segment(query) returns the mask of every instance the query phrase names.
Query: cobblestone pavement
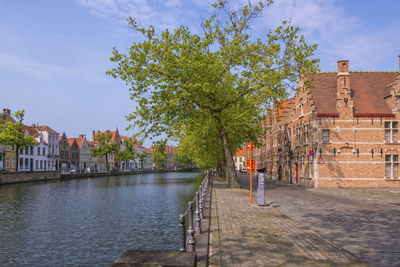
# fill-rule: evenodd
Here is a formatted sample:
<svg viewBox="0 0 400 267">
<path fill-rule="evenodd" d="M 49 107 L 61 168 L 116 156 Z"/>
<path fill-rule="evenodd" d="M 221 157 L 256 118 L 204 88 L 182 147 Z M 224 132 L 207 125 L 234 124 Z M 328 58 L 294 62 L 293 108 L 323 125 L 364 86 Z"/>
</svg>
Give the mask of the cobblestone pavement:
<svg viewBox="0 0 400 267">
<path fill-rule="evenodd" d="M 289 217 L 306 225 L 318 233 L 372 266 L 400 266 L 400 188 L 394 189 L 317 189 L 305 188 L 294 185 L 281 185 L 273 181 L 266 181 L 266 202 Z M 240 175 L 239 179 L 242 186 L 248 189 L 248 176 Z"/>
<path fill-rule="evenodd" d="M 210 266 L 367 266 L 352 255 L 321 236 L 305 225 L 286 216 L 280 211 L 269 206 L 260 207 L 248 202 L 249 198 L 248 190 L 242 189 L 228 189 L 224 183 L 214 179 L 211 212 L 210 239 Z"/>
</svg>

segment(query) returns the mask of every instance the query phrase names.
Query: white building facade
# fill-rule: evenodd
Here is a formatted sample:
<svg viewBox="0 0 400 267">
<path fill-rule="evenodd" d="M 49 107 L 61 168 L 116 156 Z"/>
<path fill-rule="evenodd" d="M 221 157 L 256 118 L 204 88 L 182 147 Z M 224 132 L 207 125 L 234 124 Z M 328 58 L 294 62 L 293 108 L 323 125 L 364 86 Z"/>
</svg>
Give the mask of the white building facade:
<svg viewBox="0 0 400 267">
<path fill-rule="evenodd" d="M 43 136 L 36 128 L 28 126 L 24 126 L 24 133 L 26 136 L 30 135 L 36 140 L 36 145 L 31 146 L 27 146 L 19 149 L 18 162 L 18 171 L 49 171 L 53 170 L 50 161 L 48 161 L 48 156 L 49 146 L 45 141 Z"/>
<path fill-rule="evenodd" d="M 50 170 L 58 170 L 59 166 L 59 144 L 58 139 L 59 133 L 47 126 L 37 126 L 36 129 L 43 135 L 44 141 L 48 144 L 47 163 L 47 169 Z"/>
</svg>

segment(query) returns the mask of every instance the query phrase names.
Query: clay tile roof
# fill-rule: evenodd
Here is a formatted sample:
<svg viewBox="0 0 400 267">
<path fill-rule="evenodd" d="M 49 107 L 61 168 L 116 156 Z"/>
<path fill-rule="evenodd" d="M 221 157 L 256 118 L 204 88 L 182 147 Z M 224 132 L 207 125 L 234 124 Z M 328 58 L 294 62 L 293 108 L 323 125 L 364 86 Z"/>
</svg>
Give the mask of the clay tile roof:
<svg viewBox="0 0 400 267">
<path fill-rule="evenodd" d="M 23 126 L 22 129 L 23 132 L 28 131 L 29 135 L 36 138 L 37 137 L 41 134 L 37 131 L 37 129 L 31 126 Z"/>
<path fill-rule="evenodd" d="M 79 138 L 74 138 L 76 141 L 79 148 L 82 148 L 83 143 L 84 139 L 85 138 L 77 137 Z"/>
<path fill-rule="evenodd" d="M 36 128 L 41 131 L 46 131 L 54 133 L 58 133 L 57 134 L 59 133 L 57 132 L 49 127 L 49 126 L 44 125 L 42 126 L 37 126 Z"/>
<path fill-rule="evenodd" d="M 154 153 L 153 148 L 146 148 L 143 150 L 147 153 L 153 154 Z"/>
<path fill-rule="evenodd" d="M 289 108 L 292 101 L 292 99 L 288 99 L 290 100 L 283 101 L 279 103 L 278 108 L 278 115 L 279 117 L 283 117 L 284 116 L 284 112 Z"/>
<path fill-rule="evenodd" d="M 111 134 L 111 138 L 110 141 L 114 142 L 118 141 L 115 139 L 117 139 L 117 135 L 118 135 L 120 134 L 116 131 L 104 131 L 102 132 L 96 132 L 95 136 L 97 137 L 99 133 L 104 134 L 104 133 L 108 133 Z M 119 136 L 120 138 L 121 140 L 121 136 Z"/>
<path fill-rule="evenodd" d="M 238 157 L 245 157 L 246 154 L 245 147 L 243 147 L 235 153 L 235 156 Z"/>
<path fill-rule="evenodd" d="M 70 147 L 72 146 L 75 141 L 76 144 L 76 142 L 75 138 L 67 138 L 67 141 Z"/>
<path fill-rule="evenodd" d="M 394 81 L 399 74 L 398 72 L 350 72 L 350 86 L 352 91 L 352 95 L 354 99 L 354 114 L 388 114 L 392 113 L 384 98 L 387 94 L 387 86 Z M 330 73 L 318 73 L 310 76 L 313 80 L 311 87 L 311 91 L 316 109 L 318 114 L 337 114 L 336 106 L 337 80 L 337 72 L 332 72 Z"/>
</svg>

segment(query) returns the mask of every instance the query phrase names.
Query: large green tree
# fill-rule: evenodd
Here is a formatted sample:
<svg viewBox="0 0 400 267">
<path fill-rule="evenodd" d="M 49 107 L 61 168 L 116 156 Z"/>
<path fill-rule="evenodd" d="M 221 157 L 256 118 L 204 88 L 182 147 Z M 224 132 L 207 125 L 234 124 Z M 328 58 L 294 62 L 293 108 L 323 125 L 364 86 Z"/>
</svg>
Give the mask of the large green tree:
<svg viewBox="0 0 400 267">
<path fill-rule="evenodd" d="M 102 132 L 96 135 L 96 144 L 94 148 L 92 149 L 91 154 L 96 157 L 105 157 L 106 165 L 106 169 L 108 173 L 109 170 L 109 156 L 118 153 L 117 143 L 111 141 L 112 135 L 111 133 L 107 132 Z"/>
<path fill-rule="evenodd" d="M 233 187 L 238 186 L 232 151 L 247 140 L 255 140 L 255 136 L 260 133 L 260 124 L 265 110 L 279 100 L 287 98 L 289 88 L 293 88 L 300 74 L 306 72 L 316 71 L 317 60 L 312 58 L 317 45 L 308 45 L 299 33 L 299 29 L 284 21 L 281 26 L 267 32 L 263 38 L 256 38 L 251 35 L 251 24 L 254 19 L 260 16 L 263 9 L 273 2 L 269 0 L 253 4 L 251 0 L 244 6 L 236 10 L 230 8 L 228 0 L 220 0 L 213 3 L 214 12 L 201 23 L 202 34 L 192 33 L 186 26 L 181 26 L 172 31 L 166 30 L 158 33 L 153 26 L 143 27 L 133 18 L 127 19 L 132 28 L 143 35 L 146 40 L 139 42 L 134 42 L 127 53 L 123 54 L 114 48 L 111 60 L 118 65 L 107 73 L 126 82 L 130 87 L 131 99 L 136 102 L 136 108 L 129 117 L 133 125 L 138 127 L 142 136 L 156 136 L 162 133 L 172 136 L 195 139 L 202 126 L 196 130 L 189 125 L 198 120 L 202 120 L 203 124 L 210 123 L 214 129 L 208 131 L 214 135 L 208 138 L 209 142 L 215 142 L 215 135 L 219 140 L 218 144 L 208 144 L 201 149 L 217 147 L 216 152 L 223 151 L 223 159 L 219 161 L 229 184 Z M 193 140 L 193 142 L 203 142 L 206 140 Z"/>
<path fill-rule="evenodd" d="M 165 165 L 165 160 L 167 159 L 166 148 L 167 139 L 163 139 L 158 141 L 153 145 L 153 159 L 152 157 L 153 162 L 158 169 L 164 169 Z"/>
<path fill-rule="evenodd" d="M 15 146 L 16 150 L 16 163 L 15 170 L 18 171 L 19 161 L 18 162 L 19 154 L 19 149 L 27 146 L 34 145 L 35 141 L 33 137 L 29 135 L 25 135 L 23 131 L 23 122 L 25 114 L 25 110 L 15 111 L 13 114 L 17 121 L 9 120 L 2 124 L 0 124 L 0 144 L 5 145 Z"/>
<path fill-rule="evenodd" d="M 117 159 L 125 162 L 125 170 L 130 160 L 133 160 L 136 166 L 137 164 L 136 160 L 139 158 L 139 154 L 135 149 L 135 145 L 138 144 L 137 140 L 134 139 L 134 138 L 130 138 L 128 139 L 123 141 L 124 149 L 119 151 L 117 154 Z"/>
</svg>

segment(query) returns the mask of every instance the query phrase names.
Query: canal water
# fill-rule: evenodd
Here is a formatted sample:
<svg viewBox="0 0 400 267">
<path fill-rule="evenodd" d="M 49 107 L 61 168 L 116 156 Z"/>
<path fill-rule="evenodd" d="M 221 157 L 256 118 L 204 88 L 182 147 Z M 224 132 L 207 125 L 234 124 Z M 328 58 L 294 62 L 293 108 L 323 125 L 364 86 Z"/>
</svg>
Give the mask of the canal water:
<svg viewBox="0 0 400 267">
<path fill-rule="evenodd" d="M 186 209 L 188 201 L 194 197 L 195 188 L 203 177 L 197 173 L 158 173 L 74 180 L 49 183 L 23 184 L 0 186 L 0 266 L 108 266 L 127 249 L 178 249 L 179 241 L 179 214 Z"/>
</svg>

